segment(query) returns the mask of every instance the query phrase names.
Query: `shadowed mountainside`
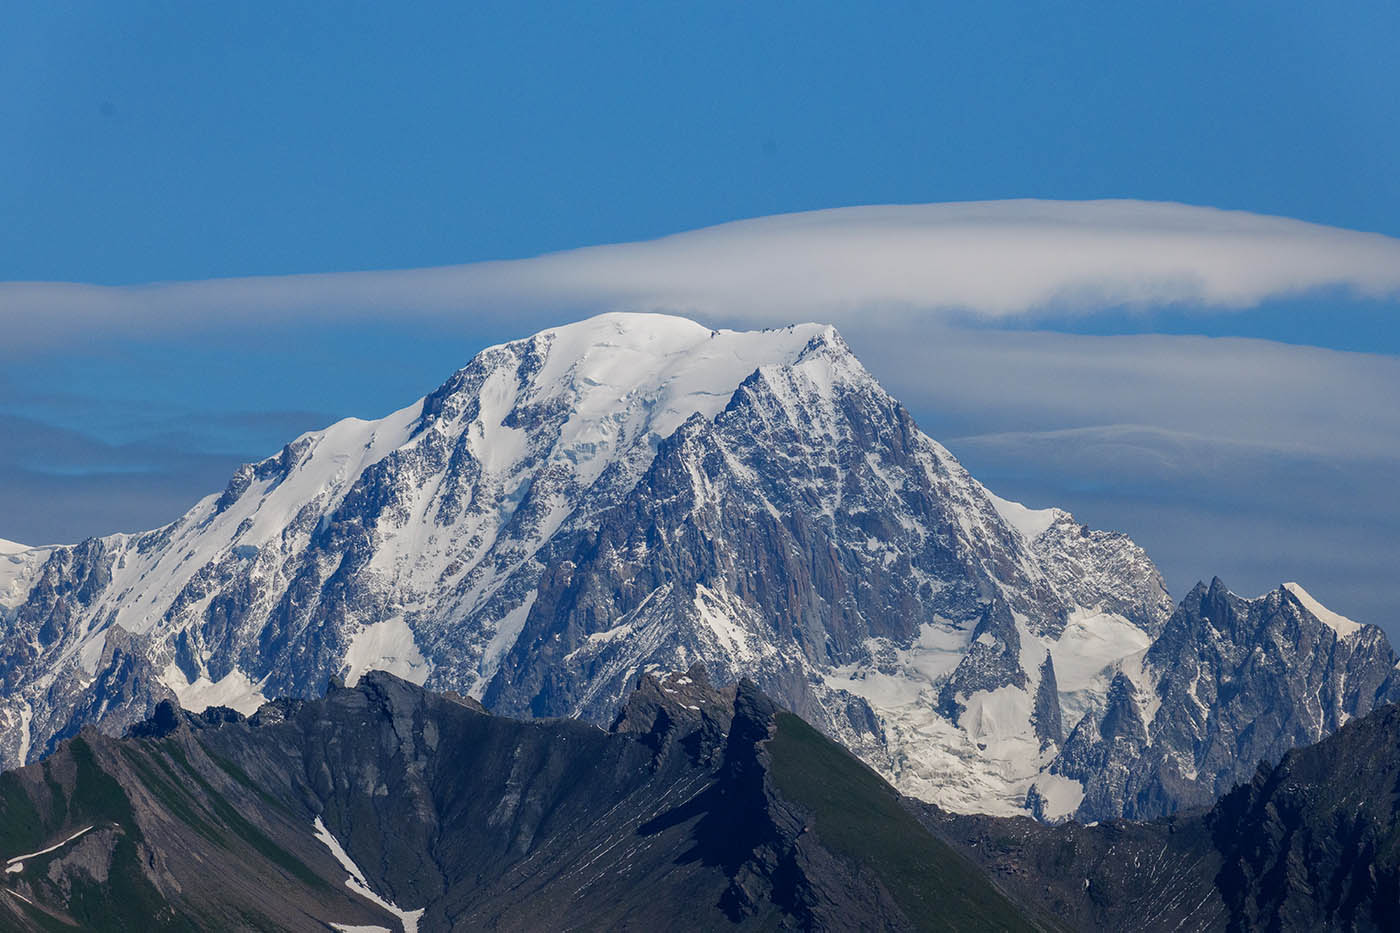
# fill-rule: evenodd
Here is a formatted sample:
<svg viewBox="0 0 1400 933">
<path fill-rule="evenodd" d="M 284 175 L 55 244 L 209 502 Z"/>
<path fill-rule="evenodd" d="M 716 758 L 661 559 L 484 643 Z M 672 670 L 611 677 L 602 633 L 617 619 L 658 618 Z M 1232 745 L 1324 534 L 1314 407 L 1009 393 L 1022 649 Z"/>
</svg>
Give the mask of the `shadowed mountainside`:
<svg viewBox="0 0 1400 933">
<path fill-rule="evenodd" d="M 382 672 L 369 673 L 354 690 L 334 686 L 322 700 L 270 702 L 249 720 L 222 708 L 194 716 L 168 703 L 121 740 L 87 729 L 42 762 L 0 777 L 0 852 L 9 867 L 0 884 L 0 925 L 8 929 L 201 929 L 325 930 L 329 924 L 424 930 L 515 929 L 782 929 L 1004 930 L 1037 928 L 963 857 L 921 825 L 890 786 L 852 756 L 745 683 L 716 691 L 698 667 L 686 675 L 643 679 L 609 732 L 578 721 L 520 721 L 489 715 L 474 701 L 434 694 Z"/>
<path fill-rule="evenodd" d="M 575 720 L 515 720 L 488 714 L 476 701 L 424 690 L 384 672 L 368 673 L 353 690 L 334 684 L 323 700 L 274 700 L 249 719 L 221 707 L 190 715 L 169 702 L 120 740 L 87 729 L 42 762 L 0 777 L 0 926 L 6 929 L 313 930 L 619 929 L 1152 930 L 1385 930 L 1400 904 L 1400 707 L 1388 706 L 1258 772 L 1212 807 L 1152 822 L 1047 825 L 1031 819 L 958 815 L 901 795 L 853 755 L 746 683 L 715 689 L 699 666 L 683 675 L 644 676 L 608 732 Z"/>
</svg>

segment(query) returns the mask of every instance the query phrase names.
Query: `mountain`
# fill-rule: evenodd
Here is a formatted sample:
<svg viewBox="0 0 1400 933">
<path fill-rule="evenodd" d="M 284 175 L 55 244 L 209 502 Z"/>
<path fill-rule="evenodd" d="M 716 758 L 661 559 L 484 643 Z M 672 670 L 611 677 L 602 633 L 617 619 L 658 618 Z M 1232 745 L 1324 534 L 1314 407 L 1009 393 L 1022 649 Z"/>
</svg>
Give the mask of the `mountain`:
<svg viewBox="0 0 1400 933">
<path fill-rule="evenodd" d="M 0 763 L 36 760 L 89 722 L 118 733 L 173 696 L 192 711 L 223 704 L 251 714 L 268 695 L 313 696 L 332 675 L 352 683 L 371 667 L 480 700 L 495 713 L 611 722 L 639 672 L 704 664 L 721 684 L 745 678 L 862 757 L 903 791 L 955 810 L 1090 819 L 1161 812 L 1209 799 L 1251 773 L 1258 753 L 1274 757 L 1395 695 L 1394 659 L 1379 629 L 1337 633 L 1330 612 L 1285 593 L 1286 614 L 1238 610 L 1205 647 L 1191 598 L 1175 609 L 1151 560 L 1126 536 L 1087 528 L 1059 509 L 1032 510 L 989 493 L 885 392 L 830 326 L 804 325 L 750 333 L 713 331 L 677 317 L 609 314 L 485 350 L 428 397 L 377 422 L 350 420 L 300 437 L 272 458 L 241 468 L 225 488 L 164 529 L 14 555 L 0 641 Z M 1284 734 L 1246 736 L 1255 696 L 1267 698 Z M 1268 648 L 1286 629 L 1295 645 Z"/>
<path fill-rule="evenodd" d="M 997 883 L 1023 903 L 1052 913 L 1076 929 L 1167 931 L 1334 930 L 1377 931 L 1394 929 L 1400 906 L 1400 707 L 1389 705 L 1348 723 L 1321 743 L 1288 752 L 1277 765 L 1261 764 L 1251 779 L 1233 789 L 1212 807 L 1149 823 L 1121 822 L 1094 826 L 1046 826 L 1025 818 L 1003 819 L 949 814 L 927 804 L 914 804 L 927 825 L 987 869 Z"/>
<path fill-rule="evenodd" d="M 683 676 L 645 677 L 609 732 L 576 720 L 522 721 L 489 715 L 473 699 L 436 695 L 380 671 L 314 701 L 274 701 L 249 719 L 222 707 L 191 715 L 167 700 L 126 738 L 116 740 L 91 729 L 61 744 L 44 762 L 0 775 L 0 925 L 7 929 L 354 930 L 713 929 L 1032 930 L 1044 924 L 1006 899 L 969 861 L 926 829 L 879 776 L 799 719 L 780 711 L 749 682 L 715 690 L 698 666 Z"/>
<path fill-rule="evenodd" d="M 1189 593 L 1152 645 L 1137 659 L 1120 663 L 1109 690 L 1109 700 L 1103 717 L 1083 719 L 1071 734 L 1049 772 L 1079 781 L 1087 789 L 1077 814 L 1091 819 L 1108 812 L 1141 819 L 1164 815 L 1185 807 L 1206 806 L 1247 777 L 1251 763 L 1278 761 L 1289 749 L 1314 744 L 1353 718 L 1400 696 L 1395 654 L 1381 630 L 1354 622 L 1327 610 L 1295 582 L 1252 600 L 1238 598 L 1218 579 Z"/>
</svg>

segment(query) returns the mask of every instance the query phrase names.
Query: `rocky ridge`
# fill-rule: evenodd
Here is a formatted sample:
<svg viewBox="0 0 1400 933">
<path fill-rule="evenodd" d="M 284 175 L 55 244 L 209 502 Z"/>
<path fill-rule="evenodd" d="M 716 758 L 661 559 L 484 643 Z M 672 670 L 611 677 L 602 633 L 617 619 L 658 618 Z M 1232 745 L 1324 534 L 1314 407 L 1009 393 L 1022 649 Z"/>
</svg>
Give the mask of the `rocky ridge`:
<svg viewBox="0 0 1400 933">
<path fill-rule="evenodd" d="M 563 929 L 757 929 L 1282 931 L 1389 929 L 1400 897 L 1400 707 L 1386 706 L 1258 771 L 1212 807 L 1149 822 L 1118 820 L 1091 826 L 951 813 L 900 794 L 846 751 L 763 695 L 750 680 L 716 689 L 699 666 L 684 673 L 643 675 L 608 732 L 575 720 L 515 720 L 491 715 L 471 697 L 434 694 L 384 672 L 369 672 L 354 689 L 332 684 L 324 699 L 269 701 L 251 719 L 221 706 L 190 714 L 168 700 L 120 740 L 87 728 L 40 763 L 0 776 L 0 925 L 7 929 L 206 929 L 351 930 L 538 929 L 542 918 Z"/>
<path fill-rule="evenodd" d="M 436 695 L 382 672 L 368 673 L 355 688 L 333 687 L 322 700 L 275 700 L 248 719 L 223 707 L 192 715 L 166 700 L 123 740 L 86 730 L 39 764 L 0 776 L 0 855 L 10 867 L 0 878 L 0 924 L 7 929 L 384 929 L 397 931 L 578 929 L 747 929 L 1030 930 L 1045 926 L 1003 896 L 972 864 L 924 828 L 877 775 L 794 717 L 781 712 L 748 681 L 716 691 L 698 666 L 684 675 L 645 678 L 609 733 L 577 720 L 521 721 L 488 715 L 473 699 Z M 844 800 L 869 816 L 866 836 L 858 840 L 793 773 L 839 783 Z"/>
</svg>

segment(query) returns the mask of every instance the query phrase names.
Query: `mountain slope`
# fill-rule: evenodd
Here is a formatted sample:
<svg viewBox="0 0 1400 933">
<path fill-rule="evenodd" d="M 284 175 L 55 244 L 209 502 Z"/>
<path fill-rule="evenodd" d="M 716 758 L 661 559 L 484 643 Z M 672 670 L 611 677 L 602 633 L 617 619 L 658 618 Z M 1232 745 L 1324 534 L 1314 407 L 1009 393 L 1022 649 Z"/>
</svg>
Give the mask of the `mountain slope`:
<svg viewBox="0 0 1400 933">
<path fill-rule="evenodd" d="M 970 863 L 924 829 L 880 778 L 794 717 L 779 713 L 750 683 L 715 691 L 698 668 L 687 675 L 645 680 L 610 734 L 579 721 L 515 721 L 488 715 L 474 701 L 438 696 L 378 671 L 315 702 L 277 701 L 248 722 L 228 710 L 195 717 L 168 705 L 121 741 L 90 731 L 65 743 L 45 762 L 0 777 L 0 853 L 11 866 L 0 883 L 0 914 L 7 928 L 162 929 L 306 929 L 372 924 L 389 929 L 538 929 L 545 917 L 557 929 L 849 928 L 998 930 L 1035 928 Z M 881 815 L 881 835 L 853 848 L 830 809 L 809 805 L 806 787 L 789 792 L 790 774 L 819 778 L 834 774 L 852 807 Z"/>
<path fill-rule="evenodd" d="M 1235 676 L 1233 652 L 1172 661 L 1173 606 L 1150 559 L 1125 536 L 1087 529 L 1062 510 L 1030 510 L 990 494 L 873 379 L 831 327 L 807 325 L 750 333 L 714 331 L 672 316 L 609 314 L 485 350 L 428 397 L 376 423 L 350 420 L 299 438 L 273 458 L 241 468 L 225 488 L 164 529 L 20 553 L 0 624 L 0 762 L 34 761 L 89 722 L 116 733 L 173 695 L 191 710 L 222 703 L 251 713 L 266 695 L 312 696 L 330 675 L 353 681 L 371 667 L 475 697 L 502 713 L 611 721 L 638 672 L 704 663 L 721 683 L 746 678 L 861 756 L 903 790 L 957 810 L 1093 818 L 1163 811 L 1210 797 L 1249 773 L 1255 758 L 1226 760 L 1224 752 L 1281 754 L 1291 743 L 1312 740 L 1393 693 L 1387 644 L 1374 628 L 1348 637 L 1348 683 L 1376 686 L 1343 692 L 1326 716 L 1303 717 L 1323 676 L 1272 692 L 1279 717 L 1308 720 L 1274 745 L 1223 742 L 1204 752 L 1182 695 L 1159 701 L 1179 723 L 1142 738 L 1118 736 L 1128 699 L 1152 710 L 1169 670 L 1208 666 L 1211 682 Z M 1121 760 L 1149 746 L 1155 750 L 1129 779 Z M 1295 621 L 1310 630 L 1328 626 L 1304 606 Z M 1238 644 L 1266 619 L 1245 613 Z"/>
</svg>

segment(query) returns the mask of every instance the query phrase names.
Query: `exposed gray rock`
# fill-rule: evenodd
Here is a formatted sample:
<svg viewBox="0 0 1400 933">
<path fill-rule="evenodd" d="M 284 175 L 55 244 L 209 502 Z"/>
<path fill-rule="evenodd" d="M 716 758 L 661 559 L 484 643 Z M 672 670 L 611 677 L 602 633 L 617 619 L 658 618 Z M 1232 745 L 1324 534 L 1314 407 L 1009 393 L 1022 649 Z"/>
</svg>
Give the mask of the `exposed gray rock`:
<svg viewBox="0 0 1400 933">
<path fill-rule="evenodd" d="M 1208 810 L 1196 810 L 1150 822 L 1114 821 L 1098 825 L 1041 826 L 1021 817 L 1010 820 L 949 814 L 924 804 L 911 804 L 927 823 L 990 873 L 1009 894 L 1056 917 L 1072 930 L 1205 932 L 1210 931 L 1393 930 L 1400 901 L 1400 707 L 1389 705 L 1348 723 L 1321 743 L 1288 752 L 1277 766 L 1265 764 Z"/>
<path fill-rule="evenodd" d="M 1103 716 L 1083 720 L 1073 731 L 1051 770 L 1083 782 L 1087 792 L 1078 816 L 1089 820 L 1113 813 L 1142 819 L 1168 814 L 1184 807 L 1208 805 L 1236 784 L 1247 781 L 1259 761 L 1274 762 L 1290 749 L 1312 744 L 1374 708 L 1400 698 L 1395 654 L 1379 628 L 1349 623 L 1341 632 L 1317 616 L 1287 585 L 1253 600 L 1234 595 L 1217 578 L 1208 586 L 1200 583 L 1184 600 L 1147 652 L 1135 680 L 1120 672 L 1114 680 Z"/>
<path fill-rule="evenodd" d="M 1048 651 L 1039 671 L 1039 681 L 1032 716 L 1035 733 L 1040 740 L 1042 750 L 1052 746 L 1060 746 L 1064 741 L 1064 737 L 1058 688 L 1052 655 Z"/>
<path fill-rule="evenodd" d="M 1022 645 L 1014 620 L 1005 604 L 994 599 L 984 609 L 981 618 L 973 630 L 968 650 L 941 691 L 939 705 L 942 712 L 956 724 L 964 709 L 957 696 L 969 697 L 980 691 L 992 691 L 1005 686 L 1026 688 L 1027 676 L 1022 664 Z"/>
</svg>

